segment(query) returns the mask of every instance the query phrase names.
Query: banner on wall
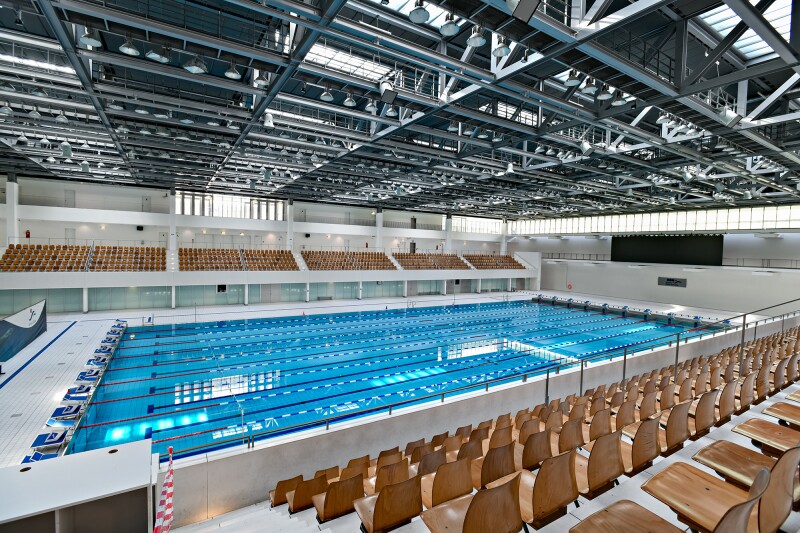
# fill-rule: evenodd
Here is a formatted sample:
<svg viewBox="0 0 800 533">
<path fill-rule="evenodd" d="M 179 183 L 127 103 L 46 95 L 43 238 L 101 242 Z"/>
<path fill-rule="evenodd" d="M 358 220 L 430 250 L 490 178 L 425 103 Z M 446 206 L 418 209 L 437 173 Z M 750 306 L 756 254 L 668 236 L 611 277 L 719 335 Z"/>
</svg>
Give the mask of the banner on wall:
<svg viewBox="0 0 800 533">
<path fill-rule="evenodd" d="M 5 318 L 0 321 L 0 362 L 6 361 L 15 355 L 39 336 L 47 330 L 46 307 L 46 299 Z"/>
</svg>

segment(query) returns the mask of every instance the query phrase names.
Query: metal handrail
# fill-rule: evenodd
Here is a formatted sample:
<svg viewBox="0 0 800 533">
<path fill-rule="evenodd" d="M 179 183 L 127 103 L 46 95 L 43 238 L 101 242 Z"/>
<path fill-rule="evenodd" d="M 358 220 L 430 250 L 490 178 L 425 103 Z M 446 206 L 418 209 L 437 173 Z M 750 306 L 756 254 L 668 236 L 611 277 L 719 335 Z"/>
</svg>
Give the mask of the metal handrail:
<svg viewBox="0 0 800 533">
<path fill-rule="evenodd" d="M 678 360 L 680 341 L 688 342 L 702 339 L 702 332 L 723 325 L 723 330 L 712 332 L 711 335 L 741 329 L 743 339 L 748 326 L 745 317 L 772 308 L 800 302 L 800 297 L 767 307 L 709 323 L 677 333 L 643 341 L 633 342 L 621 348 L 609 350 L 581 359 L 561 357 L 549 360 L 551 364 L 535 370 L 518 373 L 456 388 L 448 391 L 395 402 L 362 410 L 352 413 L 326 417 L 318 420 L 267 430 L 252 434 L 233 437 L 213 443 L 213 448 L 226 447 L 230 444 L 241 442 L 252 448 L 257 440 L 263 440 L 273 435 L 295 432 L 304 428 L 309 429 L 321 427 L 324 422 L 327 431 L 331 424 L 341 420 L 367 416 L 378 412 L 387 411 L 390 416 L 393 410 L 410 404 L 425 402 L 438 398 L 443 402 L 447 395 L 451 396 L 481 387 L 488 391 L 492 384 L 521 380 L 526 383 L 530 375 L 538 376 L 546 372 L 545 401 L 549 401 L 549 379 L 552 370 L 557 374 L 562 370 L 580 365 L 581 376 L 579 389 L 583 390 L 583 371 L 588 364 L 607 359 L 612 362 L 615 357 L 623 356 L 623 380 L 626 369 L 627 358 L 647 349 L 654 349 L 658 347 L 672 347 L 674 338 L 677 364 Z M 773 317 L 762 319 L 750 324 L 757 327 L 758 323 L 781 319 L 800 314 L 799 309 Z M 200 449 L 210 448 L 207 444 L 176 450 L 173 455 L 179 457 Z M 729 320 L 742 317 L 742 325 L 729 325 Z M 183 438 L 183 436 L 175 436 L 167 439 L 155 440 L 154 443 Z M 546 350 L 532 349 L 520 353 L 546 352 Z M 223 430 L 231 426 L 204 431 L 199 434 Z M 159 454 L 160 461 L 167 458 L 167 454 Z M 685 336 L 686 332 L 699 334 Z M 676 315 L 690 318 L 688 315 Z"/>
</svg>

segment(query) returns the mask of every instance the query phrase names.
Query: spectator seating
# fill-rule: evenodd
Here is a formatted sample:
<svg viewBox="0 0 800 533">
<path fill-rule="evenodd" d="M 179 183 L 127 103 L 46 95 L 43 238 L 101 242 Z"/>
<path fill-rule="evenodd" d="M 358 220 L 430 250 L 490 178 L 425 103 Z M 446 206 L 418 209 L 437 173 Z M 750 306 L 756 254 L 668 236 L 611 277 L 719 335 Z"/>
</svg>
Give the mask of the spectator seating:
<svg viewBox="0 0 800 533">
<path fill-rule="evenodd" d="M 90 251 L 90 246 L 80 245 L 24 244 L 11 244 L 0 260 L 0 271 L 13 272 L 72 272 L 85 271 Z"/>
<path fill-rule="evenodd" d="M 232 249 L 179 248 L 179 260 L 180 270 L 185 271 L 238 271 L 243 270 L 241 258 L 239 250 Z"/>
<path fill-rule="evenodd" d="M 242 254 L 245 264 L 245 268 L 249 271 L 295 271 L 299 269 L 292 252 L 288 250 L 263 250 L 248 249 L 242 250 Z"/>
<path fill-rule="evenodd" d="M 737 377 L 739 347 L 731 347 L 711 356 L 702 356 L 593 389 L 521 410 L 512 418 L 510 413 L 458 429 L 451 437 L 447 431 L 427 440 L 423 438 L 385 451 L 375 461 L 366 456 L 351 460 L 342 472 L 337 467 L 317 472 L 317 495 L 312 496 L 321 522 L 330 518 L 321 501 L 330 498 L 333 482 L 358 474 L 353 493 L 345 495 L 336 516 L 356 510 L 366 531 L 395 526 L 419 516 L 432 531 L 493 531 L 500 516 L 509 522 L 507 531 L 519 531 L 519 519 L 540 528 L 561 516 L 580 496 L 590 499 L 614 486 L 616 479 L 648 469 L 658 455 L 667 456 L 682 448 L 685 442 L 727 422 L 731 406 L 716 410 L 730 383 L 737 390 L 738 408 L 748 410 L 757 396 L 743 389 L 756 388 L 755 375 L 772 374 L 763 395 L 772 396 L 798 376 L 798 328 L 746 343 L 749 360 Z M 751 509 L 762 531 L 775 531 L 787 518 L 794 502 L 794 480 L 800 458 L 800 433 L 760 418 L 740 423 L 733 429 L 762 444 L 759 452 L 719 440 L 693 458 L 718 472 L 723 480 L 680 461 L 649 478 L 641 488 L 671 507 L 680 521 L 704 531 L 745 531 Z M 588 518 L 571 531 L 605 531 L 602 524 L 630 524 L 624 531 L 682 531 L 630 501 L 621 500 Z M 359 487 L 361 474 L 374 462 L 377 470 L 391 468 L 392 481 Z M 767 414 L 791 424 L 799 420 L 800 408 L 777 404 Z M 278 482 L 272 505 L 283 503 L 281 492 L 303 478 L 298 477 Z M 482 515 L 491 516 L 493 527 L 481 522 Z M 361 464 L 359 472 L 351 468 L 354 460 Z M 439 459 L 424 467 L 426 457 Z M 419 492 L 426 510 L 420 511 Z M 500 497 L 500 486 L 510 493 Z M 609 415 L 617 410 L 613 425 Z"/>
<path fill-rule="evenodd" d="M 468 270 L 469 266 L 456 254 L 440 254 L 418 253 L 395 253 L 394 257 L 401 265 L 406 270 L 435 270 L 439 269 L 452 270 Z"/>
<path fill-rule="evenodd" d="M 478 270 L 495 269 L 523 269 L 526 268 L 512 257 L 507 255 L 471 254 L 464 254 L 464 258 Z"/>
<path fill-rule="evenodd" d="M 381 252 L 356 252 L 334 251 L 325 251 L 303 250 L 301 254 L 307 265 L 310 270 L 396 270 L 395 266 L 387 256 Z"/>
<path fill-rule="evenodd" d="M 89 271 L 166 271 L 166 249 L 158 247 L 134 246 L 113 246 L 95 245 L 89 263 Z"/>
</svg>

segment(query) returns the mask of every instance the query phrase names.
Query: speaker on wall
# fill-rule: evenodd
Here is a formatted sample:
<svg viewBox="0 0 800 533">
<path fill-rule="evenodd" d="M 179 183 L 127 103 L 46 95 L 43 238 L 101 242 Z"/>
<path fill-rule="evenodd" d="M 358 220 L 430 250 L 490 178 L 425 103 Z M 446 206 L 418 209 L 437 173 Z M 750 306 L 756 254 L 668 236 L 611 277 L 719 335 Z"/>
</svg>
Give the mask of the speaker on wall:
<svg viewBox="0 0 800 533">
<path fill-rule="evenodd" d="M 311 234 L 307 233 L 305 234 L 305 238 L 310 238 Z"/>
<path fill-rule="evenodd" d="M 136 230 L 139 231 L 143 231 L 143 226 L 139 225 L 141 226 L 136 226 Z"/>
</svg>

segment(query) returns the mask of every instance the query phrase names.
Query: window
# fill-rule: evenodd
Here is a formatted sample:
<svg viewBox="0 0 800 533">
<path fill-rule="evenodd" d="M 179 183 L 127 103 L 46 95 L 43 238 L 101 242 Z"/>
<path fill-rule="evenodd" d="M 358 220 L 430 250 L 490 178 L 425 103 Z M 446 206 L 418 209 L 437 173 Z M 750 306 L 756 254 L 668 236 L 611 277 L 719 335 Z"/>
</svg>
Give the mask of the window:
<svg viewBox="0 0 800 533">
<path fill-rule="evenodd" d="M 283 221 L 284 217 L 284 201 L 278 200 L 270 200 L 240 196 L 217 194 L 208 194 L 188 192 L 176 192 L 176 213 L 184 215 L 209 216 L 228 218 L 238 218 Z"/>
</svg>

